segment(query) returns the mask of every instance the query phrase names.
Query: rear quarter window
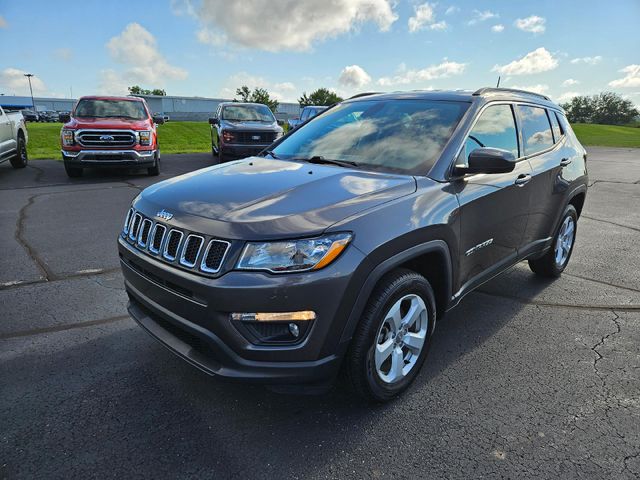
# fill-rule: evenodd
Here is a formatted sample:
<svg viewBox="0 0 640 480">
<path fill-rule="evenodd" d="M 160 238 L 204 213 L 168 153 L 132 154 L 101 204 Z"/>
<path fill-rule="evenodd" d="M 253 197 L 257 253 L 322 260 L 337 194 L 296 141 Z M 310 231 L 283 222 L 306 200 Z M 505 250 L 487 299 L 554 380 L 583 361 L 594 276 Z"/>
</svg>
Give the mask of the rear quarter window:
<svg viewBox="0 0 640 480">
<path fill-rule="evenodd" d="M 531 155 L 547 149 L 554 145 L 552 130 L 545 108 L 525 105 L 518 105 L 517 107 L 522 129 L 524 147 L 525 155 Z"/>
<path fill-rule="evenodd" d="M 551 121 L 551 123 L 554 139 L 556 143 L 562 138 L 563 134 L 563 132 L 559 124 L 559 122 L 555 112 L 552 111 L 548 111 L 549 117 Z"/>
</svg>

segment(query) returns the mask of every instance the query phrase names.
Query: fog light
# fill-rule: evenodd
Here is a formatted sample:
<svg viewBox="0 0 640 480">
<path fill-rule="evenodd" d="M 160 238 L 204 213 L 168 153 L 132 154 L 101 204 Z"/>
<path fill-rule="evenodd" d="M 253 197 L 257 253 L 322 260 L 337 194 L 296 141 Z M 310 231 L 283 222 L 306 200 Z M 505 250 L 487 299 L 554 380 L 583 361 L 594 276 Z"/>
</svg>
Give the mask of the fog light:
<svg viewBox="0 0 640 480">
<path fill-rule="evenodd" d="M 310 321 L 315 320 L 316 316 L 315 311 L 296 311 L 294 312 L 269 312 L 247 313 L 232 313 L 231 316 L 232 320 L 239 321 L 246 321 L 250 322 L 254 321 L 261 322 L 280 322 L 303 321 Z"/>
<path fill-rule="evenodd" d="M 288 327 L 290 332 L 294 338 L 297 338 L 298 337 L 300 333 L 299 328 L 295 323 L 289 323 Z"/>
</svg>

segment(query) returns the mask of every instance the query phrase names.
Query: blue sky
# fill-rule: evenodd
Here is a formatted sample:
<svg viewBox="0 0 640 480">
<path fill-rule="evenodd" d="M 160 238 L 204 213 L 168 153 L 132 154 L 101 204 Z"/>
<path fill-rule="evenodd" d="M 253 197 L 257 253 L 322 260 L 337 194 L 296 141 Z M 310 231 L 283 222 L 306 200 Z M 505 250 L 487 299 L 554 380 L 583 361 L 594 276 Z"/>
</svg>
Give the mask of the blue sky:
<svg viewBox="0 0 640 480">
<path fill-rule="evenodd" d="M 503 85 L 535 89 L 561 101 L 575 94 L 591 94 L 606 90 L 617 91 L 640 105 L 640 0 L 590 1 L 442 1 L 436 2 L 369 0 L 255 0 L 61 1 L 0 0 L 0 93 L 24 95 L 29 91 L 22 72 L 33 72 L 36 96 L 76 96 L 96 93 L 125 94 L 127 85 L 139 84 L 147 88 L 160 87 L 175 95 L 229 97 L 241 84 L 266 88 L 282 101 L 294 101 L 304 92 L 325 86 L 344 96 L 363 91 L 387 91 L 417 89 L 476 88 L 495 84 L 499 74 Z"/>
</svg>

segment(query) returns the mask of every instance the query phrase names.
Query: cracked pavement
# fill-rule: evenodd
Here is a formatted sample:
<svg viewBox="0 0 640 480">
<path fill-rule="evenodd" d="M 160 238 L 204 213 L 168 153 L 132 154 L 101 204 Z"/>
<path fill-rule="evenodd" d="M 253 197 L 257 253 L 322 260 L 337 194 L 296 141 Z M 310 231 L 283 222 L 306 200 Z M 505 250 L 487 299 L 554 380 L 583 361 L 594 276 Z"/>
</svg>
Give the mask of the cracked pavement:
<svg viewBox="0 0 640 480">
<path fill-rule="evenodd" d="M 406 395 L 385 406 L 363 407 L 340 388 L 322 396 L 279 395 L 257 386 L 224 383 L 209 377 L 169 353 L 134 324 L 127 316 L 115 240 L 129 202 L 146 186 L 159 180 L 116 170 L 68 180 L 59 161 L 35 161 L 22 171 L 0 164 L 0 305 L 0 478 L 213 478 L 416 478 L 639 478 L 640 468 L 640 149 L 589 148 L 590 186 L 571 263 L 562 278 L 552 281 L 536 278 L 523 262 L 470 295 L 437 326 L 426 367 Z M 209 165 L 209 154 L 163 156 L 163 179 Z"/>
</svg>

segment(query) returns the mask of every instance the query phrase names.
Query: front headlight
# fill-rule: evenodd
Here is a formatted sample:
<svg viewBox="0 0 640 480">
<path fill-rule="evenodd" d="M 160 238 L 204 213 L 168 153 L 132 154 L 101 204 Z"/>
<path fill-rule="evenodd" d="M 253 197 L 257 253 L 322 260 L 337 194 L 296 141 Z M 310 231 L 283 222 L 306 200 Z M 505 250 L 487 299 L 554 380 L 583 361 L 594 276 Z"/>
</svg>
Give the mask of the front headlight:
<svg viewBox="0 0 640 480">
<path fill-rule="evenodd" d="M 62 131 L 62 141 L 64 146 L 73 146 L 75 142 L 74 141 L 74 130 L 64 129 Z"/>
<path fill-rule="evenodd" d="M 139 134 L 139 141 L 140 145 L 142 145 L 147 146 L 151 144 L 151 131 L 141 131 L 137 133 Z"/>
<path fill-rule="evenodd" d="M 342 252 L 351 240 L 353 235 L 347 233 L 338 233 L 315 238 L 272 242 L 250 242 L 245 247 L 237 265 L 237 269 L 250 270 L 267 270 L 274 273 L 296 272 L 321 269 L 334 261 Z"/>
</svg>

